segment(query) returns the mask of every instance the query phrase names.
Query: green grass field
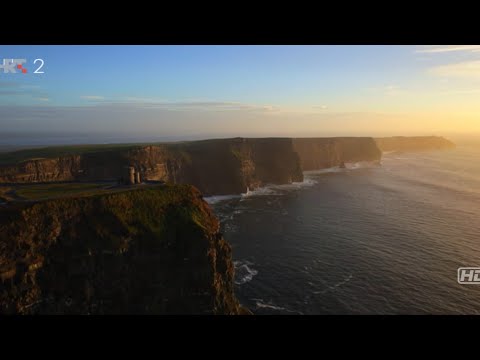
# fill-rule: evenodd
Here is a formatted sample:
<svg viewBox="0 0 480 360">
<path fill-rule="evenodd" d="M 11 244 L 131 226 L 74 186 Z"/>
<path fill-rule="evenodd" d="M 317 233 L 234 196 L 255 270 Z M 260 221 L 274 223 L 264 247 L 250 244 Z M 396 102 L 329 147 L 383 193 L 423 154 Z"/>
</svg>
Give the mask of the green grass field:
<svg viewBox="0 0 480 360">
<path fill-rule="evenodd" d="M 164 145 L 168 144 L 173 149 L 177 150 L 181 156 L 189 159 L 188 152 L 198 146 L 205 146 L 205 144 L 209 144 L 213 145 L 230 139 L 207 139 L 209 140 L 189 141 L 166 142 L 148 143 L 105 144 L 77 145 L 56 146 L 25 149 L 8 152 L 0 152 L 0 165 L 5 165 L 16 164 L 28 160 L 46 158 L 54 158 L 72 155 L 80 155 L 90 153 L 107 152 L 111 152 L 128 150 L 140 147 L 159 145 Z"/>
<path fill-rule="evenodd" d="M 58 146 L 39 148 L 26 149 L 3 153 L 0 153 L 0 164 L 14 164 L 31 159 L 46 158 L 53 158 L 72 155 L 79 155 L 87 153 L 105 152 L 121 150 L 129 150 L 140 146 L 157 145 L 161 143 L 153 144 L 147 144 L 133 143 L 131 144 L 109 144 L 87 145 L 80 145 Z"/>
<path fill-rule="evenodd" d="M 75 195 L 91 195 L 109 192 L 113 191 L 107 188 L 112 184 L 100 183 L 63 183 L 61 184 L 32 184 L 15 186 L 15 194 L 24 200 L 41 200 L 53 198 L 64 197 Z"/>
</svg>

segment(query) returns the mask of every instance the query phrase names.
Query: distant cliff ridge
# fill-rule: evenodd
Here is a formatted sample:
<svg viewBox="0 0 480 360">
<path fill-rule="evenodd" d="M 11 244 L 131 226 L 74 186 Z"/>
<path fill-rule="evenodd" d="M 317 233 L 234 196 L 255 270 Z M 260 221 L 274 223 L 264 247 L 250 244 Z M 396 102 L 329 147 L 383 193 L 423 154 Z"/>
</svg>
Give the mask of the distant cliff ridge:
<svg viewBox="0 0 480 360">
<path fill-rule="evenodd" d="M 239 193 L 268 184 L 281 184 L 304 180 L 298 156 L 293 147 L 292 140 L 288 138 L 256 139 L 234 138 L 152 145 L 142 145 L 88 152 L 83 154 L 69 154 L 53 158 L 50 150 L 48 158 L 27 159 L 0 165 L 0 183 L 16 183 L 66 181 L 83 181 L 116 180 L 124 174 L 125 166 L 133 166 L 140 174 L 141 179 L 163 181 L 171 183 L 193 184 L 205 194 L 224 194 Z M 22 150 L 17 154 L 22 157 Z"/>
<path fill-rule="evenodd" d="M 192 184 L 206 195 L 216 195 L 240 193 L 269 184 L 284 184 L 303 181 L 303 171 L 339 166 L 344 163 L 363 161 L 378 161 L 381 157 L 381 150 L 386 151 L 398 150 L 411 151 L 453 147 L 452 143 L 445 139 L 436 137 L 399 137 L 374 139 L 369 137 L 340 137 L 332 138 L 238 138 L 144 145 L 119 145 L 91 147 L 68 147 L 25 150 L 0 155 L 0 183 L 19 183 L 69 181 L 115 181 L 124 176 L 126 167 L 132 167 L 142 180 L 154 180 L 177 184 Z"/>
<path fill-rule="evenodd" d="M 427 136 L 407 137 L 398 136 L 394 137 L 374 138 L 379 148 L 384 152 L 389 151 L 421 151 L 430 150 L 451 149 L 455 147 L 454 143 L 442 137 L 434 136 Z"/>
<path fill-rule="evenodd" d="M 231 249 L 219 232 L 219 223 L 197 189 L 187 185 L 161 186 L 133 190 L 112 194 L 52 200 L 27 204 L 16 203 L 6 207 L 0 207 L 0 314 L 238 314 L 248 312 L 240 307 L 234 295 L 234 268 L 231 257 Z"/>
<path fill-rule="evenodd" d="M 293 139 L 294 147 L 300 158 L 302 168 L 304 171 L 322 169 L 342 165 L 342 163 L 365 161 L 377 161 L 381 159 L 381 152 L 378 148 L 373 138 L 367 137 L 346 137 L 344 138 L 297 138 Z"/>
</svg>

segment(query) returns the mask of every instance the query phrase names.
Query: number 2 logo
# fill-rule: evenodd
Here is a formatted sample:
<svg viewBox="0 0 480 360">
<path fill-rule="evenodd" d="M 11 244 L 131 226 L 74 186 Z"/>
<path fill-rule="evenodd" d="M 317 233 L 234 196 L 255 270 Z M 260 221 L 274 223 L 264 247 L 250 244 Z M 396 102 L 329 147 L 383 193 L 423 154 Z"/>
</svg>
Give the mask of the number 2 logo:
<svg viewBox="0 0 480 360">
<path fill-rule="evenodd" d="M 38 63 L 36 62 L 40 62 L 40 66 L 33 72 L 36 74 L 44 74 L 44 71 L 40 71 L 44 65 L 44 60 L 42 59 L 35 59 L 33 63 L 36 64 Z"/>
</svg>

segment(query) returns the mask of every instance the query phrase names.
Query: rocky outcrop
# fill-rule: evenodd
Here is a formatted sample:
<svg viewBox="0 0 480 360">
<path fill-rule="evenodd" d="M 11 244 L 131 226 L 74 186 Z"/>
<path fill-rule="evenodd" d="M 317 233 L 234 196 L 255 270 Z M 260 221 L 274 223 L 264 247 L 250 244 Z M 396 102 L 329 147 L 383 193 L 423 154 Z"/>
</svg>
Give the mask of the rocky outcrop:
<svg viewBox="0 0 480 360">
<path fill-rule="evenodd" d="M 370 161 L 377 161 L 381 159 L 381 153 L 372 137 L 339 137 L 337 138 L 297 138 L 293 139 L 294 147 L 300 158 L 302 168 L 304 171 L 335 167 L 349 162 Z"/>
<path fill-rule="evenodd" d="M 442 137 L 434 136 L 427 136 L 409 137 L 398 136 L 394 137 L 375 138 L 376 143 L 381 150 L 385 152 L 394 151 L 403 151 L 407 152 L 412 151 L 439 150 L 444 149 L 451 149 L 455 147 L 454 143 Z"/>
<path fill-rule="evenodd" d="M 159 186 L 97 196 L 60 199 L 28 204 L 18 203 L 0 208 L 0 314 L 236 314 L 249 312 L 241 308 L 234 294 L 234 271 L 230 247 L 219 232 L 219 223 L 198 191 L 190 186 Z"/>
</svg>

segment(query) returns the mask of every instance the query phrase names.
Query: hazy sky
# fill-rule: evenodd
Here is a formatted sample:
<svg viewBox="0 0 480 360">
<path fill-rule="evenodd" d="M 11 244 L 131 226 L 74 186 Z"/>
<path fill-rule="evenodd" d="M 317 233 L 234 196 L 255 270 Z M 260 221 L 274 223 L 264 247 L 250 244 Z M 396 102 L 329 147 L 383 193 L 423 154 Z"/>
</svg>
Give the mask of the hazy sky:
<svg viewBox="0 0 480 360">
<path fill-rule="evenodd" d="M 441 134 L 452 132 L 480 132 L 480 46 L 0 46 L 0 66 L 3 58 L 27 59 L 27 73 L 5 74 L 0 67 L 0 127 L 3 132 L 62 132 L 125 133 L 154 136 L 297 136 L 376 134 L 390 135 Z M 33 74 L 40 63 L 32 64 L 36 58 L 44 59 L 43 74 Z"/>
</svg>

